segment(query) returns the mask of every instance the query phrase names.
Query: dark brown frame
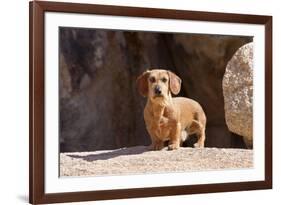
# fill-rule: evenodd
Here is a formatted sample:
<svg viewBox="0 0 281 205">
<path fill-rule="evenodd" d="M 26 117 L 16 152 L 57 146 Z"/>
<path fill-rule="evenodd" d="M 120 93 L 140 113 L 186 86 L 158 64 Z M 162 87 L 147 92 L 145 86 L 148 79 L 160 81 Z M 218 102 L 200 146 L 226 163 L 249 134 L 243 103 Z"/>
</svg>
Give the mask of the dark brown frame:
<svg viewBox="0 0 281 205">
<path fill-rule="evenodd" d="M 47 2 L 34 1 L 29 3 L 29 9 L 30 31 L 29 37 L 30 55 L 29 59 L 30 65 L 29 81 L 30 85 L 29 124 L 30 137 L 29 150 L 29 202 L 34 204 L 45 203 L 66 202 L 96 200 L 145 197 L 175 195 L 218 192 L 265 189 L 272 189 L 272 16 L 253 15 L 190 11 L 160 9 L 127 7 L 111 6 L 84 4 L 69 3 Z M 96 191 L 46 194 L 44 190 L 44 100 L 45 96 L 44 89 L 44 13 L 48 11 L 53 12 L 82 13 L 121 16 L 146 17 L 156 18 L 194 20 L 205 21 L 256 24 L 265 25 L 265 148 L 265 181 L 260 181 L 226 183 L 214 184 L 177 186 L 144 188 Z"/>
</svg>

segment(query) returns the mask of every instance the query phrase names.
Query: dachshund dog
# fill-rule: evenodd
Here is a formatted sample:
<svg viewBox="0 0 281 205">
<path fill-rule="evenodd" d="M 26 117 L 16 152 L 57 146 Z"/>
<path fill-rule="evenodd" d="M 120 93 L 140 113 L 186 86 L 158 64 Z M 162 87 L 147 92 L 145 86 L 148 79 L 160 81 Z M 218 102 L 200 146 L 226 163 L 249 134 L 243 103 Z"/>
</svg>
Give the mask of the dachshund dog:
<svg viewBox="0 0 281 205">
<path fill-rule="evenodd" d="M 174 150 L 179 148 L 189 135 L 196 134 L 199 140 L 193 146 L 197 148 L 204 148 L 205 135 L 206 117 L 201 105 L 192 99 L 181 97 L 172 97 L 172 94 L 176 95 L 180 92 L 181 86 L 181 79 L 175 74 L 170 71 L 159 69 L 147 70 L 137 78 L 137 86 L 139 91 L 142 96 L 147 97 L 147 102 L 144 111 L 144 118 L 147 130 L 151 138 L 152 142 L 150 146 L 152 150 L 161 150 L 164 146 L 164 141 L 169 141 L 168 150 Z"/>
</svg>

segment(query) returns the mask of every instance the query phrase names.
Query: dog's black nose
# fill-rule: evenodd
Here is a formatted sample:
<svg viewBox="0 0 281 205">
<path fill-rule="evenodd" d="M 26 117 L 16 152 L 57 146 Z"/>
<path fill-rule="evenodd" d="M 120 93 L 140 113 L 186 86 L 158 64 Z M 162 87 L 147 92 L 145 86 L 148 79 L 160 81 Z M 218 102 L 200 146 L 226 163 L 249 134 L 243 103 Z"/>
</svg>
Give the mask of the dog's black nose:
<svg viewBox="0 0 281 205">
<path fill-rule="evenodd" d="M 160 86 L 157 85 L 154 89 L 155 94 L 160 95 L 161 94 L 161 90 Z"/>
</svg>

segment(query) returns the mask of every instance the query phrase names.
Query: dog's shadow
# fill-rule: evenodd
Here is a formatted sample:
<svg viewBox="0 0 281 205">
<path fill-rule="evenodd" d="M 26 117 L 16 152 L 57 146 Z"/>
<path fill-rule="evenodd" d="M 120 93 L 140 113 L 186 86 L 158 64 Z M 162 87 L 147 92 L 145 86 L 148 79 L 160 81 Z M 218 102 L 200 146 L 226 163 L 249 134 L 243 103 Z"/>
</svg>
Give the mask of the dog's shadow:
<svg viewBox="0 0 281 205">
<path fill-rule="evenodd" d="M 73 158 L 77 158 L 82 159 L 86 161 L 91 162 L 99 160 L 106 160 L 114 158 L 119 156 L 126 155 L 135 155 L 140 154 L 145 152 L 150 151 L 148 146 L 139 146 L 135 147 L 123 148 L 117 150 L 109 151 L 97 151 L 97 153 L 86 155 L 68 154 L 66 155 Z"/>
</svg>

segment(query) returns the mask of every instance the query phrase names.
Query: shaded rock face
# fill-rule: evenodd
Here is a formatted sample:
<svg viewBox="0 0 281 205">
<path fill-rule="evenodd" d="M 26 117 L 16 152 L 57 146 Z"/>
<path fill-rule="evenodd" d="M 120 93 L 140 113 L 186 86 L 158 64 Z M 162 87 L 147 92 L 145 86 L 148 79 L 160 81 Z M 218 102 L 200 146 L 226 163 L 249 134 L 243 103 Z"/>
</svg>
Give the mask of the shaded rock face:
<svg viewBox="0 0 281 205">
<path fill-rule="evenodd" d="M 230 131 L 242 136 L 247 146 L 248 147 L 252 147 L 253 141 L 253 80 L 253 43 L 249 43 L 241 47 L 234 55 L 228 63 L 226 69 L 225 74 L 223 78 L 223 91 L 225 104 L 224 108 L 225 112 L 226 123 Z"/>
<path fill-rule="evenodd" d="M 206 133 L 206 146 L 217 147 L 244 147 L 243 143 L 229 131 L 225 123 L 224 104 L 222 88 L 222 80 L 227 63 L 237 49 L 246 43 L 252 41 L 252 37 L 224 36 L 201 35 L 187 34 L 175 34 L 140 32 L 130 32 L 71 28 L 60 28 L 59 73 L 60 138 L 60 151 L 65 152 L 112 149 L 141 145 L 150 145 L 150 138 L 146 130 L 143 118 L 143 111 L 146 101 L 136 90 L 136 78 L 144 71 L 152 67 L 167 69 L 176 73 L 183 81 L 182 91 L 179 95 L 189 97 L 199 102 L 205 111 L 208 119 Z"/>
</svg>

